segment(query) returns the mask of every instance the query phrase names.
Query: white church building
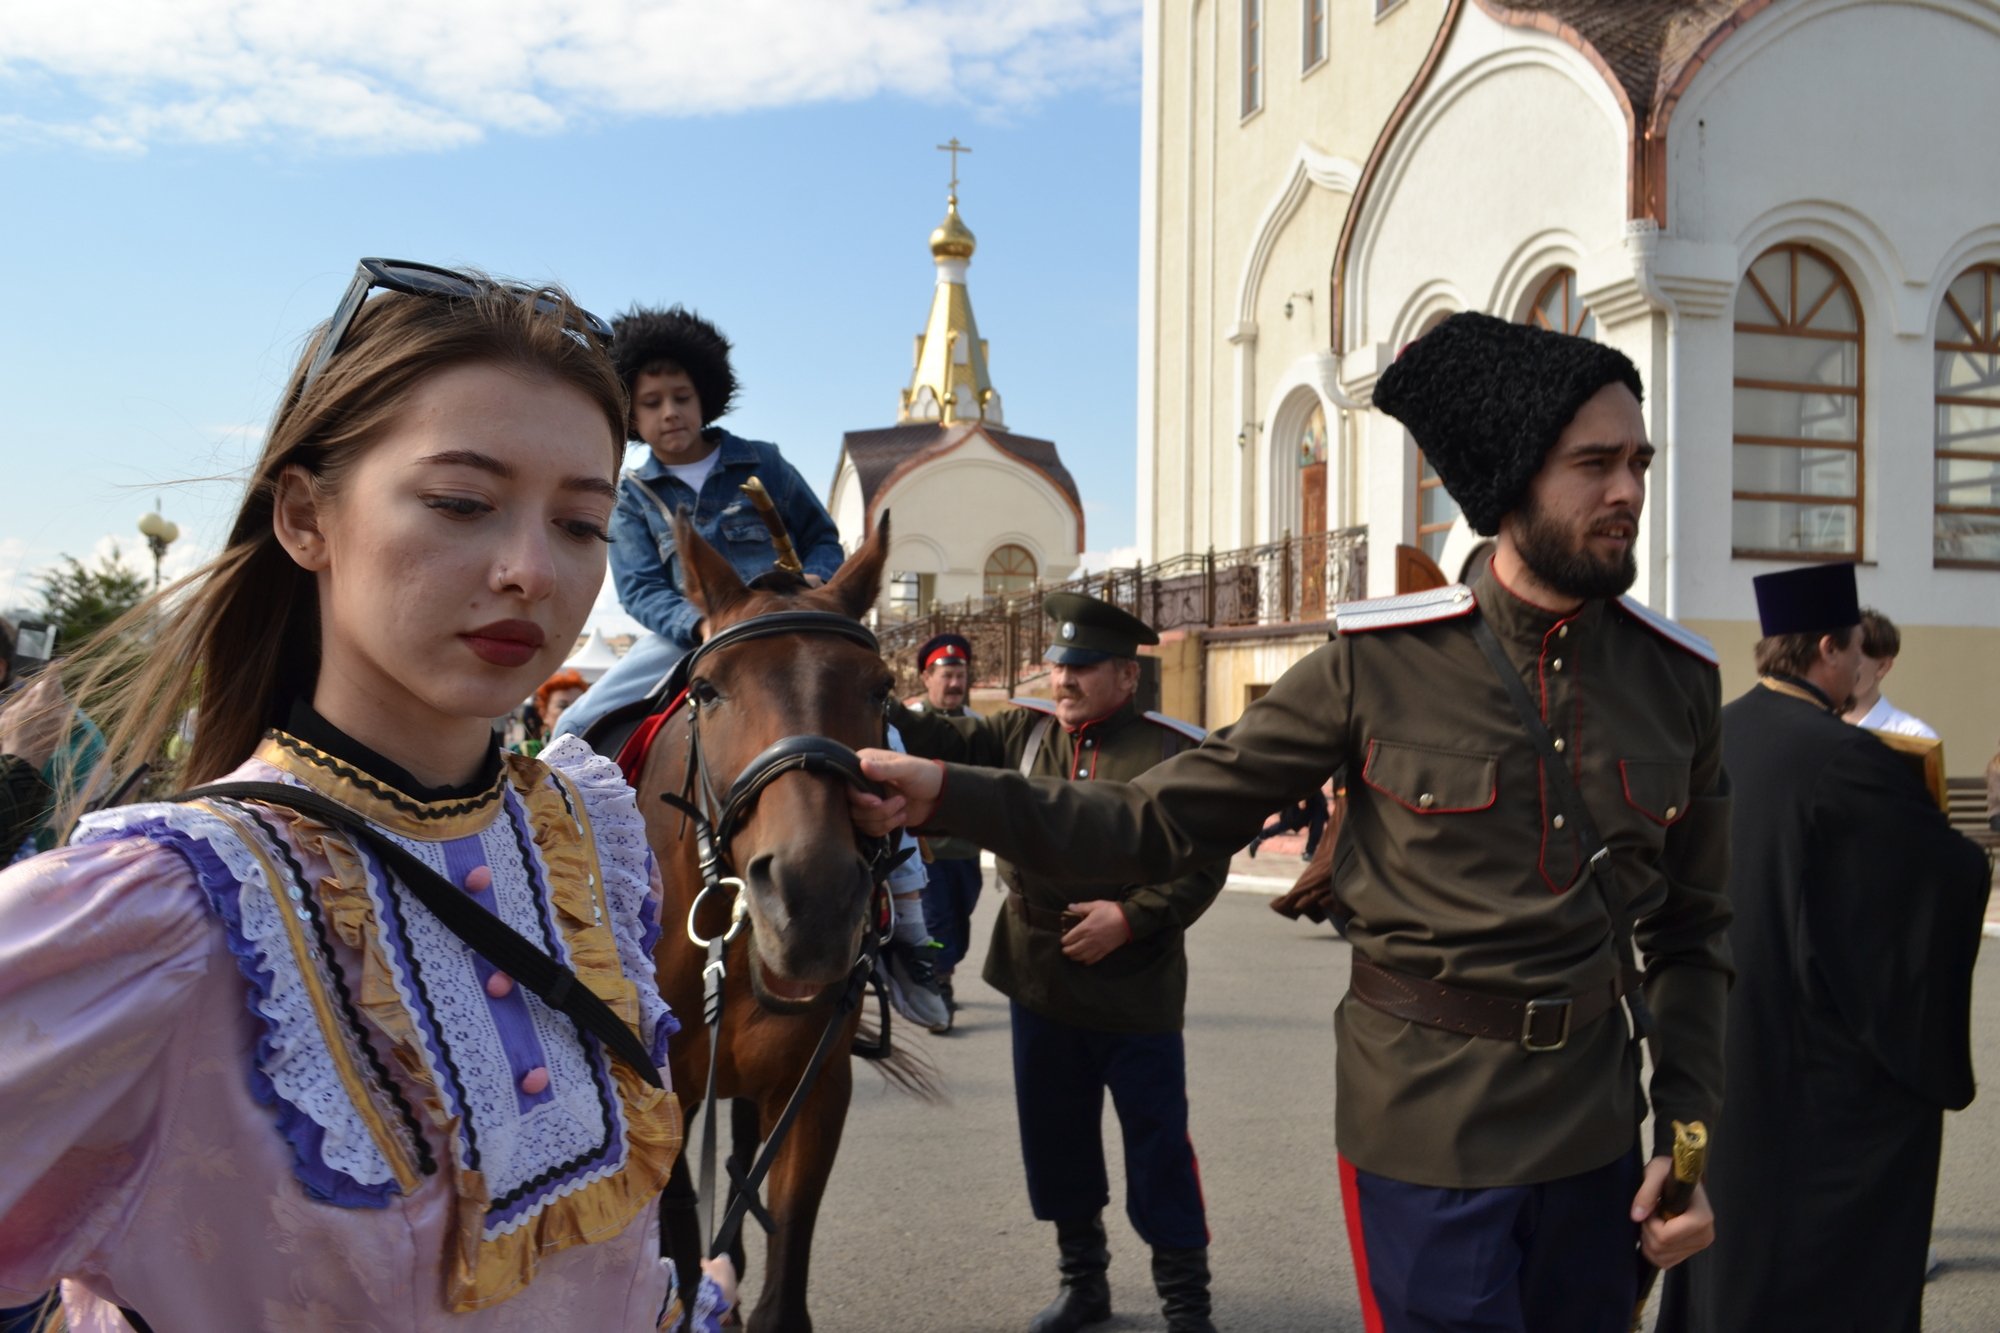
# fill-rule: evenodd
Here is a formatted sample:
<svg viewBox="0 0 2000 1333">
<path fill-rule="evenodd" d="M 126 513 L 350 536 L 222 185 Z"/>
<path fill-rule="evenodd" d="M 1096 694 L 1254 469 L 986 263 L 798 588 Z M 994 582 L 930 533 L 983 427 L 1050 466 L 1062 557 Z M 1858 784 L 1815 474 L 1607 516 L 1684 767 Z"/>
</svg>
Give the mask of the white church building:
<svg viewBox="0 0 2000 1333">
<path fill-rule="evenodd" d="M 978 330 L 966 281 L 976 239 L 959 215 L 955 176 L 945 219 L 929 237 L 936 275 L 930 318 L 916 340 L 914 364 L 894 425 L 844 434 L 828 506 L 848 550 L 860 544 L 883 511 L 892 512 L 891 544 L 881 612 L 894 621 L 925 613 L 935 605 L 1027 591 L 1036 585 L 1062 582 L 1076 569 L 1085 536 L 1081 495 L 1054 442 L 1009 431 L 988 367 L 989 346 Z"/>
<path fill-rule="evenodd" d="M 1753 575 L 1812 560 L 1856 559 L 1863 599 L 1903 627 L 1903 655 L 1888 693 L 1942 732 L 1952 773 L 1979 772 L 2000 733 L 2000 175 L 1991 170 L 2000 102 L 2000 4 L 1989 0 L 1538 0 L 1367 0 L 1155 0 L 1147 6 L 1142 233 L 1140 534 L 1149 558 L 1250 544 L 1318 527 L 1367 529 L 1371 594 L 1395 592 L 1397 544 L 1420 547 L 1454 577 L 1474 540 L 1399 424 L 1371 407 L 1373 384 L 1403 346 L 1455 310 L 1537 321 L 1618 345 L 1641 368 L 1655 462 L 1640 545 L 1639 597 L 1716 641 L 1730 697 L 1752 680 Z"/>
</svg>

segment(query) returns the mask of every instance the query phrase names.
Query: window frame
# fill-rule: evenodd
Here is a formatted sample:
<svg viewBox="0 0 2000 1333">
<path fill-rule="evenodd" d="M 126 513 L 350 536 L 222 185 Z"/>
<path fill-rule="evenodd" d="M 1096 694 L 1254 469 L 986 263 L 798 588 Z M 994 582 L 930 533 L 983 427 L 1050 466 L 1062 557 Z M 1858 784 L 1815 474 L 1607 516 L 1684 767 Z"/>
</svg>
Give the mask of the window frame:
<svg viewBox="0 0 2000 1333">
<path fill-rule="evenodd" d="M 1038 583 L 1040 575 L 1039 561 L 1033 552 L 1018 542 L 1003 542 L 988 552 L 982 567 L 982 596 L 1016 596 L 1033 589 Z M 1019 570 L 995 569 L 995 561 L 1008 551 L 1018 552 L 1027 563 L 1026 586 L 1019 588 L 994 588 L 990 581 L 996 577 L 1007 578 L 1021 577 Z"/>
<path fill-rule="evenodd" d="M 1398 8 L 1402 5 L 1403 0 L 1374 0 L 1373 11 L 1373 17 L 1378 22 L 1384 17 Z"/>
<path fill-rule="evenodd" d="M 2000 462 L 2000 446 L 1988 451 L 1943 448 L 1941 441 L 1937 408 L 1948 405 L 1978 406 L 2000 413 L 2000 398 L 1977 399 L 1942 393 L 1938 385 L 1937 358 L 1952 351 L 2000 358 L 2000 262 L 1986 261 L 1965 268 L 1947 282 L 1933 324 L 1932 356 L 1933 378 L 1933 485 L 1933 568 L 2000 570 L 2000 562 L 1940 556 L 1937 519 L 1944 514 L 1960 513 L 2000 518 L 2000 506 L 1947 505 L 1941 498 L 1935 464 L 1946 459 Z M 1985 279 L 1984 329 L 1982 333 L 1950 291 L 1965 278 L 1978 273 Z M 1939 328 L 1947 313 L 1973 338 L 1970 343 L 1950 342 L 1941 336 Z"/>
<path fill-rule="evenodd" d="M 1328 32 L 1330 0 L 1301 0 L 1302 30 L 1302 47 L 1301 76 L 1309 74 L 1329 63 L 1330 43 Z"/>
<path fill-rule="evenodd" d="M 1745 324 L 1732 309 L 1731 531 L 1731 558 L 1809 563 L 1864 562 L 1866 555 L 1867 454 L 1866 449 L 1866 314 L 1858 292 L 1842 265 L 1830 254 L 1806 242 L 1781 242 L 1760 252 L 1743 271 L 1739 285 L 1753 288 L 1766 313 L 1778 316 L 1776 324 Z M 1743 434 L 1736 429 L 1734 393 L 1738 389 L 1854 397 L 1854 439 L 1848 441 Z M 1854 454 L 1854 489 L 1852 497 L 1737 490 L 1733 474 L 1737 448 L 1744 447 L 1842 451 Z M 1734 508 L 1737 502 L 1853 508 L 1853 545 L 1851 550 L 1835 552 L 1737 546 Z M 1855 350 L 1854 382 L 1851 386 L 1749 378 L 1738 374 L 1737 335 L 1746 334 L 1852 344 Z M 1797 310 L 1799 259 L 1803 255 L 1829 271 L 1833 281 L 1802 318 Z M 1791 259 L 1785 313 L 1781 312 L 1753 270 L 1772 254 L 1786 254 Z M 1853 333 L 1811 328 L 1812 321 L 1837 291 L 1845 293 L 1855 314 Z"/>
<path fill-rule="evenodd" d="M 1239 69 L 1241 85 L 1240 120 L 1246 121 L 1262 110 L 1264 98 L 1264 71 L 1263 52 L 1264 0 L 1241 0 L 1241 16 L 1240 33 L 1242 47 Z"/>
<path fill-rule="evenodd" d="M 1595 340 L 1595 314 L 1580 298 L 1577 292 L 1577 275 L 1573 268 L 1565 266 L 1551 271 L 1537 288 L 1521 322 L 1557 332 Z M 1542 308 L 1558 290 L 1562 295 L 1566 327 L 1560 328 L 1549 322 Z M 1586 324 L 1592 326 L 1592 332 L 1584 332 Z"/>
<path fill-rule="evenodd" d="M 1411 433 L 1406 428 L 1404 433 L 1416 458 L 1414 497 L 1410 529 L 1412 533 L 1411 544 L 1434 560 L 1440 560 L 1451 529 L 1462 515 L 1462 509 L 1453 497 L 1451 517 L 1442 523 L 1424 523 L 1426 492 L 1444 487 L 1441 477 L 1432 466 Z M 1438 311 L 1423 322 L 1416 335 L 1419 339 L 1434 329 L 1455 311 Z M 1437 552 L 1431 551 L 1425 539 L 1433 535 L 1439 535 Z"/>
</svg>

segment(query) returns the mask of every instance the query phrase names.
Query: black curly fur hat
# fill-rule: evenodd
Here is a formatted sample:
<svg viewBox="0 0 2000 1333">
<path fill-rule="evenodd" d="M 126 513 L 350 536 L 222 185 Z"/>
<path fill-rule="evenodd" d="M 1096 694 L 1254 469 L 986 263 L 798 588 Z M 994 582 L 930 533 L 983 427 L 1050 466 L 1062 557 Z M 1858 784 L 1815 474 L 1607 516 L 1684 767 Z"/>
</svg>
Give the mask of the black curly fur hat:
<svg viewBox="0 0 2000 1333">
<path fill-rule="evenodd" d="M 700 401 L 704 428 L 726 414 L 731 408 L 739 386 L 730 363 L 731 343 L 714 324 L 679 304 L 662 311 L 635 305 L 613 321 L 612 358 L 628 394 L 632 393 L 639 375 L 670 365 L 678 368 L 690 378 Z"/>
<path fill-rule="evenodd" d="M 1624 354 L 1601 343 L 1470 311 L 1452 316 L 1406 348 L 1375 385 L 1373 404 L 1405 425 L 1476 533 L 1496 535 L 1502 516 L 1519 505 L 1547 453 L 1584 403 L 1607 384 L 1623 383 L 1643 402 L 1643 386 L 1637 369 Z"/>
</svg>

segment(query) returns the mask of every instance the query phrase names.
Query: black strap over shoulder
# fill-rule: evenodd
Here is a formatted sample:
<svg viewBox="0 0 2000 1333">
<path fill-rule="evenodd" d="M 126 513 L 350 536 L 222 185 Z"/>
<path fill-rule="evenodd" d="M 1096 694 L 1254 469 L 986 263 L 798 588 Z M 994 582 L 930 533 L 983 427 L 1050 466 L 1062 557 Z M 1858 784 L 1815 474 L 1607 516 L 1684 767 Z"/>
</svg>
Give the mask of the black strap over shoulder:
<svg viewBox="0 0 2000 1333">
<path fill-rule="evenodd" d="M 1507 693 L 1542 761 L 1543 771 L 1548 774 L 1552 802 L 1575 829 L 1587 852 L 1584 875 L 1594 881 L 1610 920 L 1613 948 L 1625 984 L 1626 998 L 1639 1037 L 1650 1037 L 1653 1025 L 1632 954 L 1633 924 L 1618 903 L 1610 871 L 1610 850 L 1591 817 L 1565 758 L 1555 747 L 1553 739 L 1516 668 L 1508 658 L 1484 614 L 1476 610 L 1471 618 L 1472 633 Z"/>
<path fill-rule="evenodd" d="M 594 992 L 580 982 L 573 971 L 538 948 L 405 849 L 366 823 L 357 813 L 316 792 L 279 782 L 219 782 L 177 793 L 168 800 L 233 799 L 285 807 L 335 827 L 373 852 L 434 916 L 480 956 L 594 1037 L 656 1089 L 664 1086 L 661 1073 L 635 1032 Z"/>
</svg>

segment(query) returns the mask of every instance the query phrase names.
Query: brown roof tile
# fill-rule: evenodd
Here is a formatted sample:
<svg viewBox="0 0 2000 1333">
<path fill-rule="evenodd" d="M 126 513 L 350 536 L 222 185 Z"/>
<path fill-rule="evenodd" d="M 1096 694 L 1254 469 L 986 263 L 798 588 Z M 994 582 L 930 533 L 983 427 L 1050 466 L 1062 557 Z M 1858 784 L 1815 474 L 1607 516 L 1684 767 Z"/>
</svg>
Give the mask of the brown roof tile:
<svg viewBox="0 0 2000 1333">
<path fill-rule="evenodd" d="M 865 505 L 871 510 L 882 487 L 902 464 L 922 456 L 935 456 L 951 449 L 977 430 L 997 447 L 1043 473 L 1063 491 L 1081 520 L 1081 498 L 1076 482 L 1062 462 L 1055 442 L 1017 434 L 986 423 L 960 422 L 946 426 L 935 423 L 910 423 L 879 429 L 846 432 L 843 438 L 843 452 L 854 462 Z"/>
<path fill-rule="evenodd" d="M 1501 22 L 1559 33 L 1565 27 L 1597 54 L 1622 88 L 1641 132 L 1664 89 L 1664 84 L 1739 7 L 1740 0 L 1480 0 L 1483 7 Z"/>
</svg>

